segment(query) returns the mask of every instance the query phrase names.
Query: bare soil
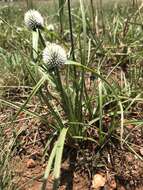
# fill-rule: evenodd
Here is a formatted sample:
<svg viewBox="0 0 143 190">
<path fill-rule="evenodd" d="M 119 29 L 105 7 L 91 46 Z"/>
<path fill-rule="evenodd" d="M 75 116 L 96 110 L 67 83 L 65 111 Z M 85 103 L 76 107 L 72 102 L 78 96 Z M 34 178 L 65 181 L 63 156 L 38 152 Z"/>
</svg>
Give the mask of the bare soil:
<svg viewBox="0 0 143 190">
<path fill-rule="evenodd" d="M 120 190 L 143 190 L 143 161 L 140 159 L 143 159 L 143 134 L 142 127 L 137 127 L 133 125 L 129 125 L 124 130 L 124 138 L 128 139 L 127 144 L 124 143 L 122 147 L 120 141 L 119 130 L 114 135 L 110 136 L 105 142 L 101 148 L 95 143 L 89 141 L 83 142 L 73 147 L 66 144 L 64 151 L 61 173 L 61 179 L 60 190 L 77 190 L 81 189 L 86 190 L 94 189 L 92 185 L 93 176 L 98 173 L 105 176 L 106 180 L 105 186 L 100 189 L 113 190 L 117 189 Z M 48 158 L 48 154 L 50 153 L 52 147 L 48 147 L 45 157 L 43 158 L 44 148 L 51 132 L 49 129 L 36 118 L 27 118 L 26 114 L 22 112 L 19 116 L 15 127 L 16 131 L 22 128 L 22 132 L 17 139 L 18 143 L 15 148 L 14 154 L 11 160 L 10 166 L 14 174 L 13 178 L 13 182 L 19 190 L 39 190 L 42 183 L 42 179 Z M 3 107 L 1 110 L 0 119 L 1 123 L 7 122 L 10 117 L 15 113 L 15 110 L 8 107 Z M 12 136 L 12 128 L 5 128 L 5 136 L 8 142 Z M 98 140 L 97 130 L 93 127 L 88 131 L 97 142 Z M 47 190 L 52 190 L 53 178 L 52 180 L 52 173 L 47 182 Z M 35 105 L 34 101 L 38 101 L 35 99 L 32 104 Z M 140 109 L 143 109 L 142 105 L 140 105 Z M 34 109 L 31 105 L 30 109 Z M 105 122 L 108 122 L 107 117 Z"/>
</svg>

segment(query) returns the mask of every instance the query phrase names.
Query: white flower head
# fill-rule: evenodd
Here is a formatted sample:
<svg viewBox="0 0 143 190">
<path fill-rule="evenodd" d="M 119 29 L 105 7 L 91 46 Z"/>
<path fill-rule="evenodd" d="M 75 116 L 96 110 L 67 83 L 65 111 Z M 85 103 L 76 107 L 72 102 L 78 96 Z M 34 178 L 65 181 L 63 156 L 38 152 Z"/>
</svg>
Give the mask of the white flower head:
<svg viewBox="0 0 143 190">
<path fill-rule="evenodd" d="M 28 28 L 34 30 L 36 30 L 38 28 L 43 28 L 44 26 L 44 20 L 40 13 L 38 11 L 34 10 L 30 10 L 26 12 L 24 18 L 25 23 Z"/>
<path fill-rule="evenodd" d="M 50 68 L 57 67 L 55 66 L 59 67 L 65 64 L 65 63 L 67 59 L 66 53 L 64 49 L 61 46 L 54 43 L 47 43 L 47 45 L 43 52 L 43 62 Z"/>
</svg>

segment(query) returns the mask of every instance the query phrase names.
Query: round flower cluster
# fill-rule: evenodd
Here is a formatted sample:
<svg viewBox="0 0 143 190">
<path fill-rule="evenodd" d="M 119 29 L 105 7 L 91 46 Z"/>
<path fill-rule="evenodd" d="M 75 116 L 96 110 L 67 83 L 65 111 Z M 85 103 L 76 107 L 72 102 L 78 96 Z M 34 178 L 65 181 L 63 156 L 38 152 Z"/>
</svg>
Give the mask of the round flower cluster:
<svg viewBox="0 0 143 190">
<path fill-rule="evenodd" d="M 67 58 L 65 50 L 60 46 L 54 43 L 47 43 L 47 45 L 43 52 L 43 62 L 50 68 L 56 67 L 56 66 L 58 67 L 62 65 L 64 65 L 67 60 Z"/>
<path fill-rule="evenodd" d="M 24 18 L 25 23 L 28 28 L 32 30 L 36 30 L 38 28 L 40 29 L 44 27 L 44 20 L 40 13 L 38 11 L 34 10 L 30 10 L 26 12 Z"/>
</svg>

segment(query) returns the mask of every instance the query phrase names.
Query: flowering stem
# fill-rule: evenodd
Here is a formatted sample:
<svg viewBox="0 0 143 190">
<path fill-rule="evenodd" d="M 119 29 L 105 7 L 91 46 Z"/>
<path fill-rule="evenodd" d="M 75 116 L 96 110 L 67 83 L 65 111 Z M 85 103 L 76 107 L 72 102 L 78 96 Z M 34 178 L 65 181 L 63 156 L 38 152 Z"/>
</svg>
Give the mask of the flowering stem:
<svg viewBox="0 0 143 190">
<path fill-rule="evenodd" d="M 68 117 L 71 122 L 73 119 L 73 112 L 72 105 L 64 89 L 63 88 L 62 82 L 61 79 L 58 68 L 56 66 L 54 69 L 55 76 L 52 76 L 55 78 L 56 75 L 56 85 L 57 89 L 60 93 L 62 99 L 63 105 L 62 103 L 63 107 L 63 108 L 65 112 L 68 116 Z"/>
<path fill-rule="evenodd" d="M 38 30 L 39 36 L 39 37 L 44 48 L 46 47 L 46 44 L 44 39 L 42 35 L 40 30 Z"/>
<path fill-rule="evenodd" d="M 36 62 L 36 61 L 38 57 L 38 46 L 39 34 L 37 29 L 34 31 L 32 31 L 32 48 L 33 52 L 32 53 L 34 62 Z"/>
<path fill-rule="evenodd" d="M 75 61 L 75 57 L 74 46 L 74 41 L 73 36 L 72 23 L 71 8 L 70 0 L 68 0 L 68 6 L 69 22 L 70 35 L 71 43 L 71 50 L 72 60 Z M 77 67 L 73 66 L 73 78 L 74 76 L 73 82 L 73 86 L 75 90 L 76 94 L 75 101 L 75 113 L 77 119 L 79 114 L 77 110 L 78 105 L 79 93 L 79 89 L 77 81 L 77 73 L 76 68 Z"/>
<path fill-rule="evenodd" d="M 63 34 L 63 25 L 64 11 L 64 2 L 65 4 L 64 0 L 59 0 L 59 12 L 60 26 L 60 30 L 62 36 Z"/>
<path fill-rule="evenodd" d="M 62 129 L 64 126 L 61 119 L 52 106 L 49 101 L 46 95 L 43 93 L 42 88 L 43 87 L 39 87 L 38 96 L 42 104 L 45 103 L 48 108 L 53 116 L 54 116 L 57 121 L 57 122 Z M 29 73 L 35 85 L 37 84 L 37 79 L 34 78 L 36 77 L 34 77 L 32 72 L 30 70 L 28 66 L 26 64 Z"/>
<path fill-rule="evenodd" d="M 72 27 L 72 22 L 71 11 L 70 0 L 68 0 L 68 7 L 69 21 L 70 34 L 71 42 L 71 52 L 73 61 L 75 61 L 74 48 L 73 34 Z"/>
</svg>

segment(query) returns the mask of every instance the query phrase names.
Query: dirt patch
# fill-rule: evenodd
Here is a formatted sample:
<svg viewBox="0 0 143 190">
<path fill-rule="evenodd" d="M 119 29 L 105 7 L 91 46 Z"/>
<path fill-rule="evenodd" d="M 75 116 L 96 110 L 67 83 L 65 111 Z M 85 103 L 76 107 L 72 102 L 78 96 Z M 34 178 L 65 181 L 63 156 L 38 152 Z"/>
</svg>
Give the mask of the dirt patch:
<svg viewBox="0 0 143 190">
<path fill-rule="evenodd" d="M 91 142 L 87 142 L 80 145 L 80 149 L 72 149 L 68 147 L 65 147 L 64 157 L 61 172 L 61 179 L 60 190 L 64 190 L 69 189 L 77 190 L 81 188 L 85 190 L 92 189 L 92 182 L 93 176 L 97 173 L 102 173 L 106 176 L 106 180 L 105 189 L 113 190 L 116 189 L 122 189 L 131 190 L 129 189 L 137 190 L 135 189 L 141 190 L 143 187 L 141 186 L 143 181 L 143 163 L 135 154 L 130 151 L 125 144 L 121 150 L 120 141 L 114 138 L 105 145 L 104 149 L 100 149 Z M 44 143 L 47 136 L 44 131 L 44 127 L 39 126 L 39 131 L 44 132 L 42 142 L 38 133 L 35 139 L 35 144 L 32 139 L 31 143 L 24 144 L 21 149 L 17 150 L 17 155 L 13 158 L 13 162 L 15 173 L 14 181 L 18 186 L 22 190 L 38 190 L 42 183 L 42 178 L 46 165 L 46 158 L 43 160 Z M 47 187 L 48 190 L 52 190 L 53 180 L 51 175 L 48 180 Z M 35 135 L 37 126 L 31 128 L 31 133 L 28 139 L 32 138 L 33 139 L 32 135 L 36 136 Z M 136 136 L 138 136 L 137 142 L 141 142 L 140 130 L 136 130 Z M 140 153 L 139 145 L 135 150 L 137 154 L 142 157 Z M 22 142 L 29 142 L 29 140 L 26 140 L 24 135 L 23 137 L 20 137 Z M 113 182 L 115 188 L 111 187 Z"/>
<path fill-rule="evenodd" d="M 99 189 L 113 190 L 117 189 L 122 190 L 143 190 L 143 156 L 142 152 L 143 138 L 143 132 L 141 126 L 128 125 L 124 130 L 124 138 L 126 141 L 121 149 L 120 136 L 118 131 L 106 139 L 102 147 L 90 141 L 85 141 L 80 143 L 74 147 L 67 143 L 64 150 L 62 167 L 61 170 L 61 179 L 60 190 L 80 190 L 78 189 L 88 190 L 93 189 L 92 181 L 95 174 L 101 174 L 105 176 L 106 180 L 105 186 Z M 45 147 L 50 135 L 53 134 L 53 130 L 48 128 L 47 126 L 41 123 L 39 119 L 35 118 L 28 118 L 26 114 L 22 112 L 19 116 L 14 126 L 16 131 L 21 129 L 22 131 L 18 138 L 14 147 L 14 154 L 11 160 L 10 167 L 13 173 L 13 179 L 12 181 L 19 190 L 39 190 L 42 184 L 42 180 L 49 154 L 53 146 L 48 146 L 45 152 Z M 1 110 L 1 114 L 0 118 L 2 124 L 10 121 L 9 120 L 14 114 L 16 110 L 4 107 Z M 96 127 L 92 127 L 87 133 L 92 134 L 92 138 L 98 142 L 98 135 Z M 8 142 L 12 136 L 12 128 L 4 128 L 4 134 Z M 47 190 L 52 190 L 53 180 L 52 173 L 48 180 L 47 186 Z M 29 109 L 35 109 L 31 105 Z M 133 115 L 136 118 L 140 116 Z M 33 104 L 37 99 L 33 100 Z M 52 144 L 54 144 L 54 138 Z"/>
</svg>

